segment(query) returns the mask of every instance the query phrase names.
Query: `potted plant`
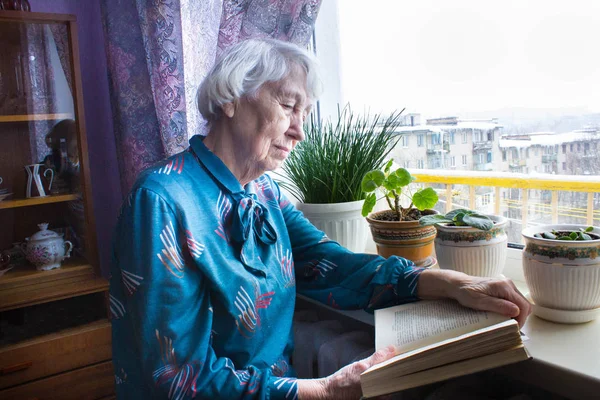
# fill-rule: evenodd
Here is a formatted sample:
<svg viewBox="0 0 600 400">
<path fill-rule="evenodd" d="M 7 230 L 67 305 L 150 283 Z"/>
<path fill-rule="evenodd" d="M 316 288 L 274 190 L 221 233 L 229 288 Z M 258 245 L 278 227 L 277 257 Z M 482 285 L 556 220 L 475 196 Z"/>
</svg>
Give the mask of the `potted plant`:
<svg viewBox="0 0 600 400">
<path fill-rule="evenodd" d="M 433 243 L 437 230 L 432 226 L 420 226 L 419 219 L 423 216 L 437 213 L 433 208 L 437 203 L 439 198 L 433 187 L 414 189 L 409 185 L 416 179 L 403 167 L 392 171 L 393 160 L 390 160 L 385 166 L 383 170 L 378 169 L 372 170 L 365 174 L 362 181 L 362 190 L 368 194 L 365 200 L 362 212 L 368 223 L 379 254 L 387 258 L 392 255 L 400 256 L 413 261 L 419 266 L 427 266 L 432 264 Z M 372 212 L 377 200 L 376 192 L 380 192 L 390 209 L 377 212 Z M 408 207 L 403 207 L 402 202 L 403 198 L 408 203 Z"/>
<path fill-rule="evenodd" d="M 305 128 L 305 138 L 290 155 L 282 167 L 283 173 L 278 183 L 300 201 L 298 208 L 317 228 L 325 232 L 328 237 L 354 252 L 363 252 L 368 233 L 367 225 L 361 215 L 361 211 L 365 197 L 361 187 L 361 178 L 368 171 L 382 166 L 385 160 L 400 138 L 395 131 L 400 122 L 401 112 L 393 112 L 387 119 L 380 114 L 371 115 L 355 115 L 349 106 L 338 112 L 338 119 L 335 125 L 332 121 L 323 122 L 313 119 Z"/>
<path fill-rule="evenodd" d="M 508 239 L 506 229 L 508 221 L 505 217 L 479 214 L 475 211 L 464 209 L 455 209 L 444 215 L 432 215 L 422 217 L 419 222 L 422 226 L 436 225 L 437 233 L 435 244 L 435 250 L 440 268 L 456 270 L 473 276 L 494 277 L 501 275 L 506 261 L 507 243 Z"/>
<path fill-rule="evenodd" d="M 523 268 L 526 282 L 535 305 L 534 312 L 544 318 L 562 322 L 587 322 L 600 314 L 600 228 L 581 225 L 542 225 L 525 229 L 522 233 L 526 246 L 523 252 Z"/>
</svg>

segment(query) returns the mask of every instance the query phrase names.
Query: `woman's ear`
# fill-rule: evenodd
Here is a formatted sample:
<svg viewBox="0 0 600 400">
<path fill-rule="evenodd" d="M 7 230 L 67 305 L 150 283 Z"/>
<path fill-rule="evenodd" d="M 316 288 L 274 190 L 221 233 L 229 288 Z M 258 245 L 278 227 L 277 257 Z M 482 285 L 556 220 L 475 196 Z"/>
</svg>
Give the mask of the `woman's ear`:
<svg viewBox="0 0 600 400">
<path fill-rule="evenodd" d="M 231 118 L 234 116 L 235 110 L 235 103 L 233 102 L 229 102 L 231 103 L 226 103 L 222 105 L 222 110 L 224 115 L 230 118 Z"/>
</svg>

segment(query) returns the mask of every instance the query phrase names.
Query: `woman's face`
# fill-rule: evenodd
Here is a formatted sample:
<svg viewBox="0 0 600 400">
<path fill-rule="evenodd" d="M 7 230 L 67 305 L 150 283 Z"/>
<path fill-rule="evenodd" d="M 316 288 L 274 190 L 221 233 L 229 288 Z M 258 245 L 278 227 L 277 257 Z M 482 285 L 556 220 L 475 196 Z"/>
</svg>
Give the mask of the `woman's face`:
<svg viewBox="0 0 600 400">
<path fill-rule="evenodd" d="M 305 83 L 306 79 L 305 72 L 299 67 L 294 67 L 288 76 L 279 82 L 267 83 L 262 86 L 254 97 L 241 99 L 235 105 L 231 104 L 224 107 L 224 113 L 231 118 L 230 122 L 237 148 L 235 150 L 238 164 L 252 175 L 260 175 L 265 172 L 277 169 L 300 141 L 304 140 L 303 123 L 310 110 L 312 104 L 307 95 Z"/>
</svg>

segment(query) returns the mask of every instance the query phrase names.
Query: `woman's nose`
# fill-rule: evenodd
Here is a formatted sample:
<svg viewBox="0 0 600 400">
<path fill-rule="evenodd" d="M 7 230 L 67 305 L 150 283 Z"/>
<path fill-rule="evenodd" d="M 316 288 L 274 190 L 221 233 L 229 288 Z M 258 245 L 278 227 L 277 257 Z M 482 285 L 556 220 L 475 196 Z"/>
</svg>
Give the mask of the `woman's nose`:
<svg viewBox="0 0 600 400">
<path fill-rule="evenodd" d="M 305 138 L 304 130 L 303 126 L 304 120 L 301 113 L 294 113 L 291 118 L 290 125 L 288 131 L 288 135 L 293 139 L 299 142 L 303 141 Z"/>
</svg>

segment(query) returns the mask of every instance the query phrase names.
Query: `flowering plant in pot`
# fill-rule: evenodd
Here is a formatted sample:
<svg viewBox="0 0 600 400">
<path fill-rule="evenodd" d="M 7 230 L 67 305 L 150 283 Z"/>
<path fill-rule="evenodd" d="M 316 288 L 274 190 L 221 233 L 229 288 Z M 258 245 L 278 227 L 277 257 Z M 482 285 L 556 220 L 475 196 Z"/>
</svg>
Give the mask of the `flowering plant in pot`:
<svg viewBox="0 0 600 400">
<path fill-rule="evenodd" d="M 423 226 L 435 225 L 437 232 L 435 243 L 436 254 L 440 268 L 456 270 L 475 276 L 494 277 L 500 275 L 504 267 L 506 260 L 507 243 L 508 239 L 506 229 L 508 221 L 505 217 L 479 214 L 475 211 L 466 209 L 455 209 L 444 215 L 432 215 L 422 217 L 418 222 Z"/>
<path fill-rule="evenodd" d="M 534 304 L 534 313 L 543 318 L 558 322 L 576 323 L 589 321 L 600 315 L 600 228 L 581 225 L 543 225 L 525 229 L 522 233 L 526 246 L 523 252 L 523 269 L 527 285 Z"/>
<path fill-rule="evenodd" d="M 420 266 L 426 266 L 432 263 L 433 242 L 436 234 L 435 228 L 431 226 L 421 226 L 418 221 L 423 216 L 437 213 L 433 208 L 440 198 L 432 187 L 413 189 L 410 184 L 416 180 L 404 167 L 392 171 L 393 160 L 390 160 L 382 170 L 372 170 L 365 174 L 362 180 L 362 189 L 367 195 L 361 214 L 366 217 L 368 223 L 379 254 L 385 257 L 396 255 L 411 260 Z M 387 203 L 390 209 L 377 212 L 372 212 L 377 202 L 376 192 L 380 192 Z M 402 206 L 403 197 L 408 203 L 407 207 Z"/>
<path fill-rule="evenodd" d="M 324 232 L 328 237 L 355 252 L 363 252 L 368 234 L 368 227 L 360 213 L 366 196 L 361 187 L 361 179 L 366 172 L 376 168 L 381 168 L 389 154 L 401 137 L 394 132 L 399 124 L 402 111 L 393 113 L 384 118 L 381 114 L 369 115 L 356 115 L 348 106 L 339 111 L 337 123 L 312 120 L 305 127 L 305 138 L 289 156 L 282 168 L 283 172 L 279 184 L 300 201 L 297 207 L 311 223 Z"/>
</svg>

